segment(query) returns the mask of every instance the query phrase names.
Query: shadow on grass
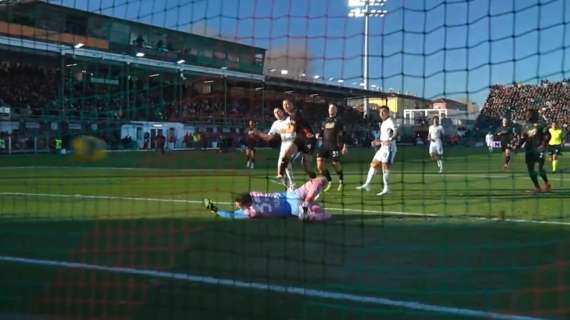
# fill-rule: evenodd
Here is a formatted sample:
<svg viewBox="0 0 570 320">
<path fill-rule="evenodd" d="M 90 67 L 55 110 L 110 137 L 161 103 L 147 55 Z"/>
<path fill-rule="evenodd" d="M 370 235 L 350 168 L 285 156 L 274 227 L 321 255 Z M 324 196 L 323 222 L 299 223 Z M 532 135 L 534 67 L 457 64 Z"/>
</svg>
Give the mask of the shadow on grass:
<svg viewBox="0 0 570 320">
<path fill-rule="evenodd" d="M 563 258 L 557 252 L 567 252 L 568 233 L 560 228 L 467 222 L 417 217 L 390 219 L 384 214 L 348 215 L 336 215 L 330 223 L 301 223 L 295 219 L 240 221 L 207 218 L 76 221 L 25 221 L 0 223 L 1 255 L 78 262 L 100 265 L 185 273 L 204 276 L 329 290 L 446 305 L 501 310 L 517 309 L 524 313 L 536 308 L 543 310 L 560 310 L 562 298 L 569 296 L 567 288 L 554 299 L 543 299 L 541 305 L 526 303 L 537 293 L 526 288 L 546 286 L 560 271 L 555 264 Z M 343 319 L 363 316 L 366 305 L 339 300 L 335 305 L 343 307 L 343 314 L 335 314 L 333 307 L 317 310 L 310 303 L 326 300 L 258 290 L 145 277 L 140 275 L 25 265 L 0 262 L 0 313 L 44 315 L 70 319 L 103 318 L 158 319 L 167 314 L 170 319 L 205 318 L 312 318 Z M 410 314 L 409 310 L 395 308 L 389 314 L 391 319 L 438 318 L 442 316 L 425 313 Z M 568 287 L 569 277 L 559 278 L 563 289 Z M 502 290 L 488 288 L 490 279 Z M 516 305 L 509 299 L 514 293 L 518 295 Z M 382 225 L 374 220 L 385 220 Z"/>
</svg>

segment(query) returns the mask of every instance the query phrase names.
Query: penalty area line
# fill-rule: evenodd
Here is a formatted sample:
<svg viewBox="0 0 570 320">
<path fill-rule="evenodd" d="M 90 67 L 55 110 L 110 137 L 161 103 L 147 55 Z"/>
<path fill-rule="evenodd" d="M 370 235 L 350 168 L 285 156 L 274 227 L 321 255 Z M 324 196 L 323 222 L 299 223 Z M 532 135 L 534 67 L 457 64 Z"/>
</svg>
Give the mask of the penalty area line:
<svg viewBox="0 0 570 320">
<path fill-rule="evenodd" d="M 0 261 L 8 263 L 35 265 L 41 266 L 98 271 L 163 279 L 174 280 L 245 289 L 251 289 L 267 291 L 282 294 L 288 294 L 316 298 L 387 306 L 421 311 L 456 315 L 475 318 L 509 320 L 537 320 L 541 318 L 491 312 L 472 309 L 452 307 L 410 301 L 389 299 L 380 297 L 351 294 L 347 293 L 273 284 L 268 283 L 250 282 L 232 279 L 181 273 L 122 267 L 117 267 L 64 261 L 37 259 L 8 256 L 0 256 Z"/>
</svg>

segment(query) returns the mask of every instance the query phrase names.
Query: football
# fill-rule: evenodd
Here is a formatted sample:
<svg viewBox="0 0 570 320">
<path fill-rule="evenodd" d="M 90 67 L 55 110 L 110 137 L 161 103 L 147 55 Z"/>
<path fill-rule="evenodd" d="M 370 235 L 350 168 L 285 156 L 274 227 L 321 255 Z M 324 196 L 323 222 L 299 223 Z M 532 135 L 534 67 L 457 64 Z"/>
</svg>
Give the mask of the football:
<svg viewBox="0 0 570 320">
<path fill-rule="evenodd" d="M 99 161 L 105 159 L 107 155 L 106 148 L 106 142 L 96 137 L 90 136 L 77 136 L 72 142 L 72 147 L 74 159 L 81 162 L 94 162 Z"/>
</svg>

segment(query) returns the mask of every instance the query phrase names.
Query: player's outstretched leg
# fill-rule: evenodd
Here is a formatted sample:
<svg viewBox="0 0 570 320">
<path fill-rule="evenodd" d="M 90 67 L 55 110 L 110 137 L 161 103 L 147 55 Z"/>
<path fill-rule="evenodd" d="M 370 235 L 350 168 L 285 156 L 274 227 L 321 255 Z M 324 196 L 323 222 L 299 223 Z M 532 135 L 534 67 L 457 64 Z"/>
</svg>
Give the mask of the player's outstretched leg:
<svg viewBox="0 0 570 320">
<path fill-rule="evenodd" d="M 250 168 L 251 162 L 250 150 L 246 147 L 245 151 L 246 159 L 247 160 L 246 163 L 246 168 Z"/>
<path fill-rule="evenodd" d="M 327 180 L 329 182 L 324 190 L 325 192 L 329 191 L 332 185 L 332 178 L 329 171 L 326 168 L 326 158 L 319 154 L 317 158 L 317 171 L 319 175 L 324 176 Z"/>
<path fill-rule="evenodd" d="M 378 196 L 382 196 L 386 195 L 390 193 L 389 183 L 390 171 L 390 166 L 388 163 L 384 163 L 382 164 L 383 174 L 383 190 L 379 193 L 375 194 Z"/>
<path fill-rule="evenodd" d="M 303 154 L 302 162 L 304 170 L 308 176 L 312 179 L 317 177 L 317 175 L 315 171 L 313 169 L 311 165 L 312 161 L 312 156 L 308 153 L 304 153 L 306 154 Z"/>
<path fill-rule="evenodd" d="M 510 169 L 511 165 L 511 160 L 512 160 L 511 156 L 511 152 L 510 149 L 506 149 L 505 152 L 505 158 L 504 167 L 503 165 L 504 170 L 506 170 Z"/>
<path fill-rule="evenodd" d="M 558 155 L 560 151 L 560 149 L 558 149 L 555 147 L 552 148 L 555 149 L 551 151 L 551 160 L 552 172 L 553 174 L 557 172 L 558 166 Z"/>
<path fill-rule="evenodd" d="M 333 165 L 334 168 L 336 173 L 339 177 L 339 184 L 337 190 L 339 192 L 343 190 L 344 184 L 344 175 L 341 164 L 339 161 L 333 161 L 332 165 Z"/>
<path fill-rule="evenodd" d="M 527 170 L 530 178 L 533 183 L 534 187 L 535 187 L 534 191 L 536 192 L 540 192 L 541 190 L 540 186 L 538 182 L 538 175 L 535 169 L 535 163 L 533 162 L 527 162 Z"/>
<path fill-rule="evenodd" d="M 310 203 L 300 208 L 300 213 L 298 217 L 300 221 L 301 220 L 306 221 L 304 220 L 319 222 L 325 221 L 330 219 L 331 215 L 319 205 L 315 203 Z"/>
<path fill-rule="evenodd" d="M 278 174 L 272 181 L 276 183 L 284 185 L 285 187 L 289 187 L 291 185 L 291 181 L 289 181 L 288 176 L 286 173 L 286 171 L 290 164 L 291 158 L 287 154 L 280 158 L 278 165 Z"/>
<path fill-rule="evenodd" d="M 288 190 L 291 191 L 295 189 L 295 184 L 292 166 L 291 167 L 291 163 L 289 163 L 289 164 L 285 171 L 285 176 L 288 182 Z"/>
<path fill-rule="evenodd" d="M 545 185 L 544 191 L 546 192 L 550 192 L 552 189 L 551 185 L 547 177 L 546 171 L 544 168 L 545 161 L 543 157 L 539 162 L 539 174 L 543 181 L 544 181 Z"/>
<path fill-rule="evenodd" d="M 294 191 L 297 195 L 305 204 L 310 203 L 314 201 L 319 197 L 320 193 L 326 186 L 329 182 L 323 177 L 318 177 L 308 181 L 300 187 Z"/>
<path fill-rule="evenodd" d="M 289 164 L 290 160 L 291 160 L 289 156 L 286 155 L 282 157 L 281 162 L 279 166 L 278 175 L 277 177 L 283 177 L 285 173 L 285 171 Z"/>
<path fill-rule="evenodd" d="M 378 167 L 380 166 L 380 163 L 376 162 L 373 161 L 370 165 L 366 180 L 364 184 L 355 188 L 358 190 L 370 191 L 370 185 L 374 177 L 378 171 Z"/>
<path fill-rule="evenodd" d="M 332 185 L 332 178 L 330 173 L 328 169 L 325 169 L 322 173 L 327 180 L 328 181 L 327 185 L 324 190 L 326 192 L 327 192 L 331 189 Z"/>
</svg>

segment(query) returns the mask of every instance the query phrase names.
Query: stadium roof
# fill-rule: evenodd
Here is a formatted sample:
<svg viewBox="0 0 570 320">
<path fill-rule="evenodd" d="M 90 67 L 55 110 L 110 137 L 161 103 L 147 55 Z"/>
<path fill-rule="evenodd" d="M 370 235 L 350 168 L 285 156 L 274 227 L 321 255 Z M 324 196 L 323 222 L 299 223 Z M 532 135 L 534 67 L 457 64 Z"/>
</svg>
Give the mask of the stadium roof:
<svg viewBox="0 0 570 320">
<path fill-rule="evenodd" d="M 50 0 L 4 0 L 4 2 L 0 1 L 0 10 L 4 7 L 9 5 L 34 6 L 47 6 L 66 10 L 70 12 L 74 12 L 75 14 L 87 16 L 89 15 L 94 16 L 98 16 L 119 21 L 123 21 L 130 24 L 142 26 L 148 28 L 160 29 L 165 31 L 187 35 L 205 39 L 209 39 L 226 43 L 235 46 L 240 46 L 248 48 L 253 48 L 261 50 L 266 50 L 265 48 L 257 47 L 216 37 L 210 37 L 185 31 L 178 30 L 146 23 L 133 20 L 118 18 L 117 17 L 89 11 L 81 10 L 76 8 L 55 4 L 48 1 Z"/>
<path fill-rule="evenodd" d="M 278 88 L 290 88 L 299 92 L 310 93 L 322 93 L 328 95 L 347 97 L 363 97 L 367 95 L 370 97 L 381 98 L 386 97 L 386 93 L 375 91 L 367 91 L 363 89 L 332 84 L 321 83 L 319 82 L 305 81 L 281 77 L 276 77 L 266 76 L 266 86 L 269 88 L 273 87 Z"/>
</svg>

